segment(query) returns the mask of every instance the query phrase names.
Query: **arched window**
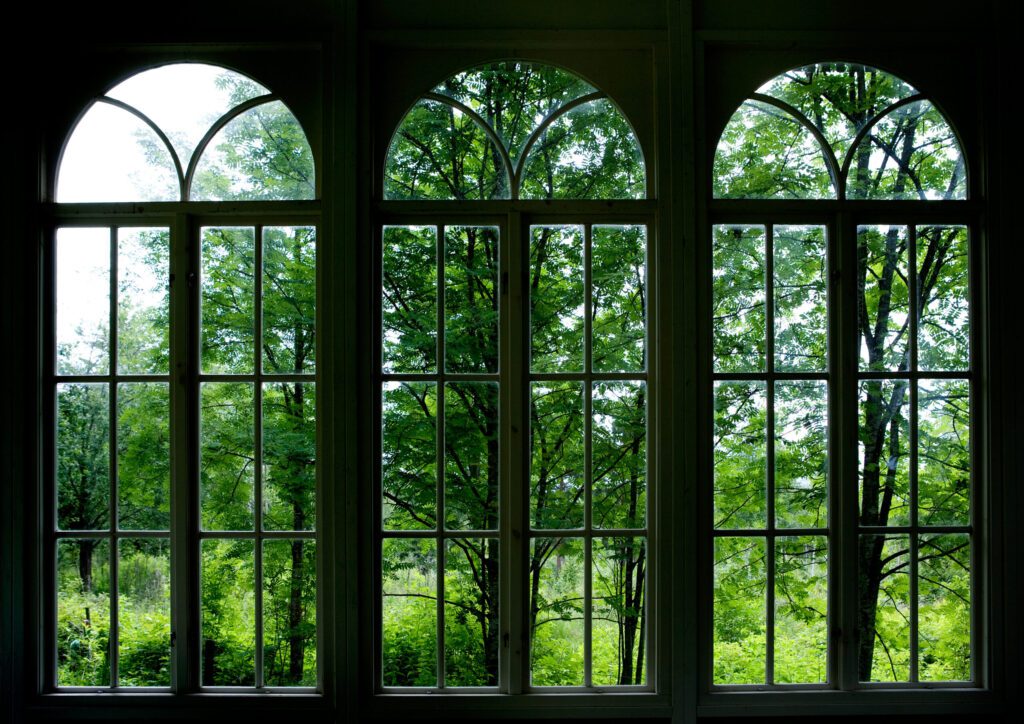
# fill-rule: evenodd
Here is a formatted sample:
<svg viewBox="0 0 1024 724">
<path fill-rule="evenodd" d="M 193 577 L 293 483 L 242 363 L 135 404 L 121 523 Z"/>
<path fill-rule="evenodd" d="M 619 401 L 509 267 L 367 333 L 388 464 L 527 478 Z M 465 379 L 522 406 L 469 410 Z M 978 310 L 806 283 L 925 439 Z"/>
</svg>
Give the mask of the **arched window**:
<svg viewBox="0 0 1024 724">
<path fill-rule="evenodd" d="M 48 248 L 53 322 L 48 340 L 52 415 L 47 428 L 54 464 L 46 469 L 48 600 L 48 689 L 152 687 L 181 692 L 210 687 L 255 688 L 318 687 L 316 464 L 316 248 L 318 204 L 295 204 L 318 196 L 312 151 L 300 124 L 281 99 L 247 76 L 218 66 L 175 62 L 132 75 L 89 103 L 67 138 L 56 176 L 55 231 Z"/>
<path fill-rule="evenodd" d="M 401 120 L 387 150 L 377 212 L 380 313 L 377 329 L 380 439 L 377 530 L 376 685 L 381 691 L 464 691 L 468 688 L 515 693 L 593 687 L 651 689 L 648 617 L 651 453 L 648 436 L 651 365 L 648 247 L 654 229 L 643 154 L 629 123 L 607 96 L 567 70 L 534 63 L 504 60 L 456 74 L 422 96 Z"/>
<path fill-rule="evenodd" d="M 977 584 L 978 489 L 971 438 L 979 423 L 973 396 L 977 365 L 972 352 L 975 220 L 964 204 L 969 186 L 964 154 L 948 120 L 917 90 L 890 73 L 859 64 L 837 62 L 801 66 L 775 77 L 744 101 L 726 125 L 715 152 L 711 225 L 712 303 L 713 500 L 709 530 L 713 551 L 714 605 L 708 632 L 709 687 L 797 684 L 842 689 L 900 685 L 978 684 Z"/>
</svg>

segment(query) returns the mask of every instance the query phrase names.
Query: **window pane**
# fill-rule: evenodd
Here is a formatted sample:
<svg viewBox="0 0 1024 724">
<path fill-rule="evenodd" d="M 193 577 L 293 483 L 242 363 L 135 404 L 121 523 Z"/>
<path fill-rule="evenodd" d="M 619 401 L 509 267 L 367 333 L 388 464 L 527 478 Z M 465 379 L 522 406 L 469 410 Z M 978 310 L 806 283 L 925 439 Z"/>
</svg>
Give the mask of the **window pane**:
<svg viewBox="0 0 1024 724">
<path fill-rule="evenodd" d="M 58 528 L 65 530 L 107 529 L 110 525 L 109 393 L 107 384 L 59 384 L 57 388 L 57 512 Z"/>
<path fill-rule="evenodd" d="M 446 385 L 445 398 L 445 498 L 446 528 L 458 530 L 497 530 L 499 497 L 499 450 L 498 385 L 494 383 L 454 383 Z"/>
<path fill-rule="evenodd" d="M 966 534 L 920 537 L 919 552 L 919 676 L 922 681 L 970 681 L 972 677 L 971 655 L 972 635 L 971 606 L 972 602 L 970 537 Z"/>
<path fill-rule="evenodd" d="M 425 539 L 383 539 L 382 547 L 383 686 L 437 686 L 437 560 L 435 539 Z"/>
<path fill-rule="evenodd" d="M 382 489 L 383 528 L 395 530 L 434 528 L 436 519 L 437 466 L 436 429 L 437 405 L 435 383 L 385 383 L 382 394 Z"/>
<path fill-rule="evenodd" d="M 264 384 L 263 397 L 263 459 L 262 463 L 263 501 L 263 529 L 268 530 L 311 530 L 315 528 L 316 462 L 316 389 L 313 383 L 288 383 Z"/>
<path fill-rule="evenodd" d="M 451 539 L 446 543 L 445 575 L 445 686 L 496 686 L 498 681 L 499 617 L 499 551 L 498 540 L 493 538 Z"/>
<path fill-rule="evenodd" d="M 646 195 L 646 180 L 643 153 L 628 121 L 608 99 L 600 99 L 580 105 L 557 118 L 544 128 L 524 162 L 520 194 L 523 199 L 643 199 Z"/>
<path fill-rule="evenodd" d="M 860 424 L 859 439 L 860 525 L 909 525 L 909 410 L 908 382 L 904 380 L 891 381 L 867 380 L 860 383 Z"/>
<path fill-rule="evenodd" d="M 774 226 L 773 233 L 774 269 L 775 367 L 777 371 L 825 371 L 827 367 L 828 339 L 827 328 L 827 252 L 825 228 L 817 226 Z"/>
<path fill-rule="evenodd" d="M 765 370 L 766 301 L 765 232 L 762 226 L 728 226 L 720 225 L 713 228 L 713 308 L 714 370 L 718 372 L 759 372 Z"/>
<path fill-rule="evenodd" d="M 593 226 L 592 231 L 591 271 L 592 285 L 592 368 L 596 371 L 643 371 L 646 367 L 645 325 L 647 310 L 646 255 L 647 230 L 645 226 Z"/>
<path fill-rule="evenodd" d="M 432 100 L 420 100 L 404 118 L 393 138 L 385 166 L 384 199 L 481 200 L 509 198 L 508 173 L 497 149 L 485 131 L 471 116 L 448 104 Z"/>
<path fill-rule="evenodd" d="M 859 226 L 858 231 L 858 261 L 863 295 L 858 310 L 858 331 L 861 350 L 860 369 L 865 370 L 909 370 L 909 328 L 908 249 L 909 239 L 907 226 Z"/>
<path fill-rule="evenodd" d="M 778 527 L 823 528 L 828 525 L 828 385 L 826 381 L 780 381 L 775 383 L 775 522 Z"/>
<path fill-rule="evenodd" d="M 828 545 L 825 537 L 780 537 L 775 539 L 775 581 L 774 682 L 779 683 L 825 683 L 828 679 Z"/>
<path fill-rule="evenodd" d="M 142 229 L 120 228 L 118 232 L 118 346 L 117 359 L 119 372 L 123 374 L 167 374 L 169 370 L 169 318 L 170 238 L 168 229 Z"/>
<path fill-rule="evenodd" d="M 254 545 L 252 540 L 208 540 L 201 540 L 201 682 L 203 686 L 255 686 L 255 624 L 256 618 L 254 558 Z"/>
<path fill-rule="evenodd" d="M 263 290 L 262 309 L 263 331 L 263 371 L 271 373 L 314 373 L 316 357 L 316 229 L 312 227 L 264 227 L 263 232 Z"/>
<path fill-rule="evenodd" d="M 205 227 L 202 231 L 202 280 L 201 297 L 202 319 L 202 371 L 210 373 L 252 374 L 254 359 L 254 280 L 255 246 L 254 228 Z"/>
<path fill-rule="evenodd" d="M 531 682 L 532 686 L 581 686 L 584 682 L 584 540 L 580 538 L 537 538 L 532 541 L 530 553 L 530 662 Z"/>
<path fill-rule="evenodd" d="M 630 538 L 602 538 L 593 540 L 592 681 L 594 686 L 613 685 L 641 685 L 646 683 L 646 578 L 647 562 L 645 537 Z"/>
<path fill-rule="evenodd" d="M 556 372 L 581 371 L 583 367 L 584 293 L 583 252 L 584 237 L 583 228 L 578 226 L 531 227 L 530 270 L 530 305 L 532 360 L 531 369 L 536 372 Z"/>
<path fill-rule="evenodd" d="M 317 684 L 316 541 L 306 539 L 268 540 L 263 543 L 263 673 L 265 686 L 302 686 L 313 687 Z"/>
<path fill-rule="evenodd" d="M 170 405 L 168 383 L 123 383 L 118 385 L 117 456 L 119 528 L 126 530 L 168 530 L 170 526 Z"/>
<path fill-rule="evenodd" d="M 119 655 L 118 668 L 119 686 L 170 686 L 171 634 L 171 612 L 170 543 L 168 539 L 145 538 L 141 539 L 120 539 L 119 544 L 118 585 Z"/>
<path fill-rule="evenodd" d="M 970 370 L 970 324 L 968 283 L 969 273 L 968 236 L 966 227 L 917 227 L 917 280 L 919 320 L 918 337 L 918 368 L 924 370 Z"/>
<path fill-rule="evenodd" d="M 445 233 L 445 369 L 452 372 L 498 372 L 498 229 L 494 227 L 447 227 Z"/>
<path fill-rule="evenodd" d="M 110 230 L 105 228 L 61 228 L 56 231 L 56 315 L 57 373 L 70 375 L 105 374 L 109 371 L 110 273 Z"/>
<path fill-rule="evenodd" d="M 910 569 L 909 539 L 906 535 L 894 536 L 865 535 L 860 538 L 858 619 L 859 635 L 858 670 L 860 681 L 905 681 L 909 680 L 910 642 L 910 594 L 909 589 Z"/>
<path fill-rule="evenodd" d="M 786 111 L 760 101 L 746 100 L 736 111 L 725 128 L 719 141 L 714 161 L 714 197 L 719 198 L 759 198 L 814 199 L 835 198 L 836 194 L 825 160 L 825 151 L 810 131 L 795 117 Z"/>
<path fill-rule="evenodd" d="M 970 388 L 968 380 L 930 380 L 920 382 L 918 393 L 918 512 L 920 525 L 970 525 L 972 470 L 970 436 Z"/>
<path fill-rule="evenodd" d="M 437 303 L 437 243 L 435 227 L 384 227 L 382 245 L 382 344 L 383 352 L 382 367 L 384 372 L 429 372 L 436 369 Z"/>
<path fill-rule="evenodd" d="M 715 527 L 728 529 L 749 528 L 763 528 L 766 524 L 767 463 L 766 406 L 765 382 L 730 382 L 715 384 L 714 511 Z"/>
<path fill-rule="evenodd" d="M 592 411 L 592 524 L 599 528 L 641 528 L 645 526 L 647 498 L 646 415 L 647 403 L 646 384 L 642 382 L 599 382 L 593 384 Z"/>
<path fill-rule="evenodd" d="M 760 684 L 765 682 L 766 642 L 766 546 L 764 538 L 720 537 L 714 541 L 714 664 L 713 683 L 718 685 L 739 684 Z"/>
<path fill-rule="evenodd" d="M 109 640 L 110 618 L 110 586 L 109 541 L 97 539 L 62 539 L 57 541 L 57 625 L 56 634 L 58 686 L 108 686 L 110 682 Z"/>
<path fill-rule="evenodd" d="M 201 385 L 200 456 L 200 503 L 202 528 L 206 530 L 252 530 L 254 525 L 254 396 L 253 385 L 249 383 L 205 383 Z"/>
<path fill-rule="evenodd" d="M 531 466 L 531 520 L 534 528 L 567 529 L 581 527 L 584 517 L 584 463 L 583 384 L 578 382 L 537 383 L 531 385 L 532 390 L 530 414 Z"/>
</svg>

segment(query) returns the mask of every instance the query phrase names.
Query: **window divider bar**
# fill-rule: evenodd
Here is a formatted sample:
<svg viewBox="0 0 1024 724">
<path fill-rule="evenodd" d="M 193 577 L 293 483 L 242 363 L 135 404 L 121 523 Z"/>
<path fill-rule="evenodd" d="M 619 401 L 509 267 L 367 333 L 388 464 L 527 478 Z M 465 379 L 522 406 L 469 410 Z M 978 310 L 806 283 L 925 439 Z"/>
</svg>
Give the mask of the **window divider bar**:
<svg viewBox="0 0 1024 724">
<path fill-rule="evenodd" d="M 592 483 L 593 470 L 592 417 L 593 392 L 592 369 L 592 317 L 593 313 L 592 290 L 592 225 L 588 222 L 584 227 L 583 271 L 584 275 L 584 368 L 585 372 L 583 396 L 584 408 L 584 524 L 585 537 L 584 564 L 584 687 L 592 687 L 592 661 L 593 639 L 592 622 L 593 592 Z"/>
<path fill-rule="evenodd" d="M 768 685 L 774 684 L 775 612 L 775 443 L 775 381 L 769 378 L 766 382 L 766 499 L 766 520 L 768 531 L 766 537 L 766 623 L 765 680 Z M 775 299 L 774 270 L 774 224 L 766 223 L 765 280 L 766 287 L 765 350 L 765 368 L 769 376 L 775 372 Z"/>
<path fill-rule="evenodd" d="M 446 376 L 445 315 L 445 270 L 446 226 L 438 225 L 436 231 L 437 323 L 437 355 L 436 366 L 438 377 L 436 387 L 437 406 L 435 427 L 436 471 L 436 557 L 437 565 L 436 588 L 436 624 L 437 628 L 436 643 L 436 665 L 437 685 L 439 689 L 445 689 L 445 615 L 444 604 L 445 596 L 446 538 L 444 449 L 445 445 L 445 384 Z"/>
<path fill-rule="evenodd" d="M 500 470 L 505 476 L 500 485 L 500 545 L 504 556 L 500 580 L 504 585 L 499 597 L 503 606 L 498 612 L 503 631 L 499 671 L 499 690 L 512 694 L 521 694 L 528 683 L 528 588 L 527 584 L 530 543 L 529 528 L 529 489 L 530 485 L 528 435 L 530 392 L 528 378 L 531 350 L 530 338 L 527 328 L 529 313 L 525 277 L 528 272 L 529 243 L 518 212 L 510 210 L 499 248 L 499 269 L 501 281 L 499 299 L 499 370 L 507 374 L 509 384 L 499 387 L 502 438 L 499 447 L 502 463 Z"/>
<path fill-rule="evenodd" d="M 111 378 L 108 387 L 108 429 L 109 497 L 109 585 L 110 607 L 109 637 L 110 687 L 115 690 L 119 684 L 119 631 L 118 548 L 117 528 L 119 511 L 118 506 L 117 414 L 118 329 L 117 324 L 118 294 L 118 227 L 111 225 L 110 230 L 109 310 L 108 333 L 108 361 Z"/>
<path fill-rule="evenodd" d="M 919 682 L 919 640 L 918 573 L 919 536 L 918 477 L 918 379 L 908 381 L 909 392 L 910 424 L 908 445 L 909 456 L 910 534 L 909 540 L 910 570 L 909 590 L 910 604 L 909 680 L 913 683 Z M 917 226 L 910 223 L 908 232 L 909 320 L 909 369 L 915 372 L 919 371 L 918 357 L 919 293 L 917 274 Z"/>
<path fill-rule="evenodd" d="M 254 426 L 253 434 L 254 448 L 254 589 L 255 611 L 255 689 L 263 689 L 264 683 L 263 640 L 264 636 L 263 595 L 263 547 L 262 543 L 263 515 L 263 395 L 261 374 L 262 370 L 263 304 L 263 225 L 257 224 L 254 228 L 254 343 L 253 374 Z"/>
</svg>

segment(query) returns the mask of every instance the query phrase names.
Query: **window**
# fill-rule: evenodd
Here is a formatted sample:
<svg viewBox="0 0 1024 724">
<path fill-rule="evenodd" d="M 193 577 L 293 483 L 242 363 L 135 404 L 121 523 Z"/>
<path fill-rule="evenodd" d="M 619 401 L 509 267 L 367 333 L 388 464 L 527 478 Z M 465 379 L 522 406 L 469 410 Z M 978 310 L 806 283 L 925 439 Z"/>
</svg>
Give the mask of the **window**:
<svg viewBox="0 0 1024 724">
<path fill-rule="evenodd" d="M 425 94 L 401 120 L 386 156 L 378 242 L 381 309 L 379 322 L 380 446 L 376 684 L 383 691 L 551 691 L 563 688 L 650 689 L 649 550 L 649 319 L 647 258 L 654 217 L 641 204 L 620 200 L 611 214 L 587 199 L 644 199 L 648 173 L 632 128 L 607 96 L 568 71 L 536 63 L 502 61 L 459 73 Z"/>
<path fill-rule="evenodd" d="M 789 70 L 765 84 L 740 106 L 724 129 L 715 155 L 713 248 L 713 509 L 714 603 L 711 683 L 716 686 L 803 684 L 846 689 L 886 685 L 977 684 L 977 479 L 972 442 L 977 423 L 972 396 L 976 366 L 972 354 L 973 222 L 965 206 L 967 178 L 961 146 L 943 115 L 915 89 L 886 71 L 851 63 L 819 63 Z M 744 207 L 744 198 L 769 200 Z M 806 199 L 839 201 L 792 204 Z"/>
<path fill-rule="evenodd" d="M 281 100 L 245 75 L 207 64 L 175 63 L 143 71 L 115 85 L 85 110 L 68 139 L 58 173 L 55 233 L 49 246 L 54 321 L 50 339 L 53 466 L 48 471 L 47 568 L 56 575 L 49 596 L 47 683 L 60 690 L 142 687 L 187 691 L 194 687 L 318 687 L 316 458 L 316 211 L 294 202 L 316 198 L 312 152 L 298 121 Z M 244 202 L 231 207 L 193 201 Z"/>
</svg>

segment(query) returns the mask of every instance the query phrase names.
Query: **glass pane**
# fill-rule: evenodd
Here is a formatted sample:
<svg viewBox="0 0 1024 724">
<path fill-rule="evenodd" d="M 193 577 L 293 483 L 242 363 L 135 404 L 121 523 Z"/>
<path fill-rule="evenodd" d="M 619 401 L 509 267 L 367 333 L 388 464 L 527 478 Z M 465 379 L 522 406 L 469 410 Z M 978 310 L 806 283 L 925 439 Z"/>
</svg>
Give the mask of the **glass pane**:
<svg viewBox="0 0 1024 724">
<path fill-rule="evenodd" d="M 942 115 L 929 101 L 917 101 L 889 111 L 872 127 L 867 136 L 853 151 L 853 160 L 847 183 L 847 196 L 852 199 L 899 199 L 918 200 L 966 198 L 966 175 L 963 155 L 955 134 Z"/>
<path fill-rule="evenodd" d="M 918 393 L 918 512 L 920 525 L 970 525 L 972 471 L 970 437 L 970 383 L 966 380 L 929 380 L 920 382 Z"/>
<path fill-rule="evenodd" d="M 536 382 L 531 385 L 530 430 L 531 452 L 531 475 L 530 517 L 534 528 L 567 529 L 581 527 L 584 519 L 584 459 L 583 384 L 578 382 Z"/>
<path fill-rule="evenodd" d="M 119 686 L 170 686 L 171 638 L 170 543 L 169 539 L 120 539 L 119 544 L 118 583 L 119 658 L 118 668 Z"/>
<path fill-rule="evenodd" d="M 608 99 L 599 99 L 578 106 L 560 116 L 545 127 L 530 150 L 524 164 L 519 195 L 524 199 L 641 199 L 646 197 L 646 179 L 643 153 L 628 121 Z"/>
<path fill-rule="evenodd" d="M 459 686 L 496 686 L 498 682 L 499 616 L 499 550 L 498 539 L 450 539 L 446 545 L 445 580 L 445 685 L 450 687 Z"/>
<path fill-rule="evenodd" d="M 452 76 L 434 88 L 433 92 L 448 96 L 468 106 L 490 123 L 514 159 L 538 121 L 569 101 L 595 91 L 593 87 L 574 75 L 556 67 L 513 60 L 487 64 Z"/>
<path fill-rule="evenodd" d="M 864 525 L 909 525 L 909 401 L 908 382 L 904 380 L 891 381 L 867 380 L 860 383 L 859 475 L 860 513 L 859 524 Z"/>
<path fill-rule="evenodd" d="M 445 498 L 446 528 L 458 530 L 498 530 L 498 520 L 500 464 L 499 453 L 498 385 L 494 383 L 452 383 L 445 386 Z"/>
<path fill-rule="evenodd" d="M 532 362 L 531 369 L 536 372 L 560 372 L 583 371 L 584 295 L 583 247 L 584 241 L 584 228 L 577 226 L 531 227 L 530 270 L 530 310 Z"/>
<path fill-rule="evenodd" d="M 255 246 L 254 228 L 203 227 L 202 232 L 202 283 L 201 294 L 202 322 L 202 371 L 208 373 L 252 374 L 253 370 L 254 344 L 253 340 L 255 312 L 254 303 L 255 288 L 254 283 Z"/>
<path fill-rule="evenodd" d="M 252 540 L 219 540 L 207 539 L 201 541 L 201 682 L 203 686 L 255 686 L 255 627 L 256 615 L 255 598 L 254 545 Z"/>
<path fill-rule="evenodd" d="M 126 530 L 170 530 L 170 403 L 168 383 L 123 383 L 118 385 L 117 456 L 119 528 Z"/>
<path fill-rule="evenodd" d="M 58 686 L 108 686 L 110 682 L 109 640 L 110 618 L 110 586 L 109 541 L 96 539 L 62 539 L 57 541 L 57 618 L 56 637 Z"/>
<path fill-rule="evenodd" d="M 876 370 L 901 371 L 909 369 L 909 348 L 908 229 L 903 226 L 859 226 L 858 231 L 858 262 L 862 296 L 858 309 L 858 332 L 862 370 Z"/>
<path fill-rule="evenodd" d="M 970 536 L 966 534 L 952 534 L 940 536 L 921 536 L 919 546 L 918 590 L 919 602 L 919 678 L 923 681 L 970 681 L 972 677 L 971 564 Z"/>
<path fill-rule="evenodd" d="M 189 196 L 190 200 L 226 201 L 231 200 L 310 200 L 316 198 L 316 178 L 312 151 L 301 125 L 286 105 L 279 101 L 272 101 L 246 111 L 232 120 L 218 132 L 206 147 L 195 169 Z"/>
<path fill-rule="evenodd" d="M 109 369 L 110 273 L 110 230 L 105 228 L 60 228 L 56 235 L 56 317 L 57 373 L 70 375 L 107 374 Z"/>
<path fill-rule="evenodd" d="M 263 545 L 263 664 L 264 682 L 266 686 L 298 686 L 315 687 L 317 683 L 316 546 L 314 540 L 266 540 Z"/>
<path fill-rule="evenodd" d="M 263 291 L 262 308 L 263 330 L 263 370 L 272 373 L 314 373 L 316 356 L 316 229 L 312 227 L 264 227 L 263 232 Z"/>
<path fill-rule="evenodd" d="M 646 476 L 647 468 L 646 445 L 646 415 L 647 405 L 646 384 L 642 382 L 599 382 L 593 384 L 592 411 L 592 525 L 599 528 L 644 528 L 646 521 Z"/>
<path fill-rule="evenodd" d="M 715 527 L 729 529 L 766 527 L 767 468 L 766 395 L 764 382 L 731 382 L 715 384 L 714 509 Z"/>
<path fill-rule="evenodd" d="M 123 374 L 169 374 L 169 320 L 170 238 L 168 229 L 143 229 L 119 228 L 118 233 L 118 347 L 117 360 L 119 372 Z"/>
<path fill-rule="evenodd" d="M 133 75 L 110 90 L 107 95 L 136 107 L 157 124 L 171 139 L 184 167 L 188 162 L 194 148 L 216 119 L 238 104 L 255 97 L 270 93 L 267 89 L 249 78 L 224 68 L 199 63 L 176 63 L 158 67 Z"/>
<path fill-rule="evenodd" d="M 855 135 L 877 110 L 918 92 L 900 79 L 878 69 L 853 63 L 830 62 L 795 68 L 781 74 L 759 88 L 758 92 L 785 101 L 800 111 L 828 140 L 841 162 Z"/>
<path fill-rule="evenodd" d="M 775 522 L 778 527 L 823 528 L 828 526 L 828 385 L 826 381 L 779 381 L 775 383 Z"/>
<path fill-rule="evenodd" d="M 776 371 L 825 371 L 827 367 L 828 339 L 827 330 L 827 252 L 825 227 L 816 226 L 775 226 L 773 230 L 774 269 L 775 365 Z"/>
<path fill-rule="evenodd" d="M 57 428 L 56 441 L 57 473 L 57 512 L 58 528 L 65 530 L 109 529 L 110 525 L 110 506 L 109 413 L 108 386 L 104 384 L 59 384 L 57 388 Z"/>
<path fill-rule="evenodd" d="M 382 394 L 382 506 L 383 528 L 393 530 L 418 529 L 433 529 L 436 523 L 437 466 L 436 427 L 437 405 L 435 383 L 396 383 L 384 383 Z"/>
<path fill-rule="evenodd" d="M 383 539 L 382 544 L 382 669 L 384 686 L 437 686 L 437 568 L 436 541 L 432 539 Z"/>
<path fill-rule="evenodd" d="M 205 383 L 201 385 L 200 440 L 200 503 L 202 528 L 206 530 L 252 530 L 254 525 L 254 391 L 251 383 Z"/>
<path fill-rule="evenodd" d="M 760 372 L 765 370 L 766 302 L 765 229 L 759 226 L 731 226 L 717 225 L 713 232 L 713 305 L 714 371 L 719 372 Z"/>
<path fill-rule="evenodd" d="M 446 103 L 430 100 L 420 100 L 404 118 L 393 138 L 385 165 L 384 198 L 404 200 L 424 199 L 437 200 L 481 200 L 509 198 L 508 174 L 497 148 L 480 125 L 470 116 Z"/>
<path fill-rule="evenodd" d="M 714 161 L 713 181 L 715 198 L 768 198 L 813 199 L 836 198 L 835 190 L 825 159 L 825 151 L 812 134 L 798 119 L 786 111 L 758 101 L 746 100 L 736 111 L 723 131 L 718 143 Z"/>
<path fill-rule="evenodd" d="M 593 539 L 592 682 L 594 686 L 615 685 L 641 685 L 646 683 L 646 576 L 647 562 L 645 537 Z"/>
<path fill-rule="evenodd" d="M 382 245 L 382 368 L 384 372 L 430 372 L 436 369 L 437 321 L 437 243 L 435 227 L 384 227 Z"/>
<path fill-rule="evenodd" d="M 643 226 L 592 226 L 591 276 L 592 280 L 592 369 L 596 371 L 643 371 L 646 365 L 645 328 L 647 305 L 646 265 L 647 229 Z"/>
<path fill-rule="evenodd" d="M 584 585 L 585 575 L 584 540 L 579 538 L 538 538 L 531 541 L 530 557 L 530 683 L 534 686 L 581 686 L 584 682 Z"/>
<path fill-rule="evenodd" d="M 722 537 L 715 539 L 714 554 L 714 658 L 713 683 L 719 685 L 742 684 L 764 684 L 766 677 L 766 544 L 763 538 Z"/>
<path fill-rule="evenodd" d="M 268 530 L 311 530 L 315 527 L 316 466 L 316 389 L 314 383 L 283 383 L 265 384 L 263 392 L 263 459 L 262 463 L 263 501 L 263 529 Z"/>
<path fill-rule="evenodd" d="M 917 234 L 918 350 L 918 368 L 922 370 L 970 370 L 970 342 L 968 233 L 966 227 L 918 227 Z"/>
<path fill-rule="evenodd" d="M 894 536 L 865 535 L 860 538 L 858 619 L 859 635 L 858 672 L 860 681 L 907 681 L 909 677 L 910 645 L 910 606 L 909 577 L 910 570 L 909 539 L 906 535 Z"/>
<path fill-rule="evenodd" d="M 93 104 L 77 123 L 64 149 L 57 177 L 56 200 L 61 203 L 77 202 L 176 201 L 180 198 L 179 178 L 168 148 L 152 129 L 132 113 L 107 103 L 99 102 Z"/>
<path fill-rule="evenodd" d="M 774 682 L 779 683 L 825 683 L 828 679 L 828 627 L 827 622 L 828 600 L 828 550 L 827 539 L 823 537 L 781 537 L 775 539 L 775 581 Z"/>
<path fill-rule="evenodd" d="M 445 233 L 445 369 L 452 372 L 498 372 L 498 257 L 499 233 L 497 227 L 447 227 Z"/>
</svg>

